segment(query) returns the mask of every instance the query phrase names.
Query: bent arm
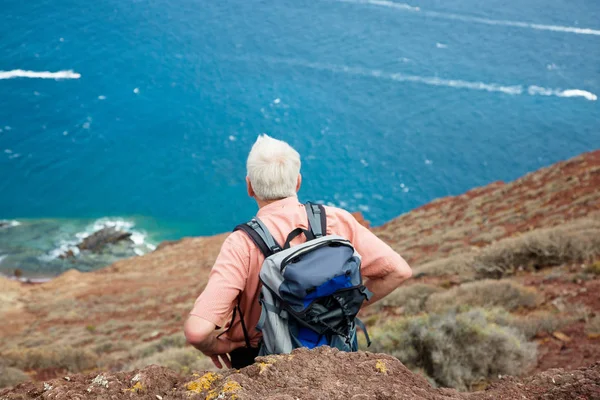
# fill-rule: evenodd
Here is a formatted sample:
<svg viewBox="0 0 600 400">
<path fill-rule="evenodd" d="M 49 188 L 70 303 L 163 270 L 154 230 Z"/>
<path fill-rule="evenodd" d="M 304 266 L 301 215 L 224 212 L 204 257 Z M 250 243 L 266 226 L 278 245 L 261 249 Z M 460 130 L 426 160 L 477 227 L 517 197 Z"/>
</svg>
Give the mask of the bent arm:
<svg viewBox="0 0 600 400">
<path fill-rule="evenodd" d="M 374 277 L 366 279 L 365 285 L 373 294 L 372 298 L 364 304 L 366 306 L 373 304 L 389 294 L 401 285 L 406 280 L 412 276 L 412 270 L 406 261 L 400 257 L 402 262 L 381 277 Z"/>
<path fill-rule="evenodd" d="M 235 349 L 244 345 L 244 341 L 232 341 L 224 337 L 218 337 L 218 333 L 215 331 L 216 325 L 200 317 L 194 315 L 190 315 L 184 325 L 184 333 L 187 340 L 190 344 L 203 353 L 208 356 L 225 354 L 229 353 Z"/>
<path fill-rule="evenodd" d="M 216 326 L 215 324 L 195 315 L 190 315 L 186 321 L 184 327 L 184 333 L 188 343 L 204 353 L 210 349 L 213 339 Z"/>
<path fill-rule="evenodd" d="M 359 224 L 354 217 L 348 214 L 347 219 L 349 223 L 352 234 L 351 242 L 362 258 L 361 273 L 364 279 L 366 287 L 373 293 L 373 297 L 369 301 L 365 303 L 365 307 L 378 301 L 389 294 L 397 288 L 406 280 L 412 276 L 412 270 L 406 261 L 395 251 L 367 228 Z"/>
<path fill-rule="evenodd" d="M 240 347 L 238 342 L 232 342 L 226 337 L 217 338 L 216 328 L 224 326 L 228 317 L 230 316 L 236 300 L 245 286 L 248 273 L 249 256 L 240 245 L 235 232 L 226 239 L 212 269 L 206 286 L 196 301 L 184 326 L 184 331 L 187 341 L 192 345 L 207 355 L 228 353 L 236 347 Z"/>
</svg>

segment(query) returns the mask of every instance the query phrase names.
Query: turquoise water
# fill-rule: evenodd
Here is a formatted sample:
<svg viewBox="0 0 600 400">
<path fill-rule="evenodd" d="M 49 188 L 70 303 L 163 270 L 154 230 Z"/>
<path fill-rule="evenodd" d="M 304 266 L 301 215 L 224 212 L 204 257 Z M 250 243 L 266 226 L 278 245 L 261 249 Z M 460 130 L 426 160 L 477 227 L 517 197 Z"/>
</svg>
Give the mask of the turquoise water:
<svg viewBox="0 0 600 400">
<path fill-rule="evenodd" d="M 407 4 L 381 0 L 313 1 L 108 1 L 85 3 L 68 0 L 32 2 L 4 1 L 0 27 L 0 166 L 0 218 L 23 221 L 51 221 L 57 232 L 43 245 L 32 245 L 28 223 L 13 227 L 0 238 L 0 268 L 57 269 L 40 260 L 56 249 L 103 218 L 127 220 L 152 243 L 188 235 L 206 235 L 226 231 L 255 213 L 255 204 L 244 194 L 245 157 L 257 135 L 264 132 L 290 142 L 302 154 L 304 182 L 300 198 L 326 202 L 361 212 L 376 225 L 438 197 L 456 194 L 491 181 L 514 179 L 528 172 L 600 146 L 600 4 L 589 0 L 557 1 L 525 0 L 520 3 L 423 0 Z M 36 247 L 37 256 L 17 257 Z"/>
</svg>

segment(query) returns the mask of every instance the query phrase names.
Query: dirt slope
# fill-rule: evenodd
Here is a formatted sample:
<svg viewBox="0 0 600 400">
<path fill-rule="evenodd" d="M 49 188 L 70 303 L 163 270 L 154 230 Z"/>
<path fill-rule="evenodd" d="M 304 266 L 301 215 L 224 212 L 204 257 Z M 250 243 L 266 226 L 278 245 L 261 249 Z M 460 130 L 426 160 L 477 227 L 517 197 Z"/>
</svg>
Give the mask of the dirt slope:
<svg viewBox="0 0 600 400">
<path fill-rule="evenodd" d="M 424 378 L 411 372 L 395 358 L 382 354 L 340 352 L 336 349 L 320 348 L 315 350 L 296 350 L 290 355 L 262 357 L 257 364 L 238 371 L 227 371 L 222 374 L 209 372 L 202 375 L 180 376 L 165 368 L 154 366 L 131 372 L 78 375 L 43 382 L 22 384 L 11 390 L 0 391 L 0 399 L 126 399 L 130 398 L 149 399 L 236 399 L 294 400 L 305 399 L 341 400 L 464 399 L 600 399 L 600 363 L 576 371 L 552 370 L 521 380 L 511 378 L 501 381 L 486 391 L 467 394 L 450 389 L 433 388 Z"/>
<path fill-rule="evenodd" d="M 481 247 L 493 241 L 535 228 L 555 226 L 600 210 L 600 149 L 531 173 L 510 183 L 496 182 L 483 187 L 473 189 L 459 196 L 441 198 L 398 217 L 373 231 L 404 256 L 409 262 L 420 264 L 461 252 L 472 246 Z"/>
</svg>

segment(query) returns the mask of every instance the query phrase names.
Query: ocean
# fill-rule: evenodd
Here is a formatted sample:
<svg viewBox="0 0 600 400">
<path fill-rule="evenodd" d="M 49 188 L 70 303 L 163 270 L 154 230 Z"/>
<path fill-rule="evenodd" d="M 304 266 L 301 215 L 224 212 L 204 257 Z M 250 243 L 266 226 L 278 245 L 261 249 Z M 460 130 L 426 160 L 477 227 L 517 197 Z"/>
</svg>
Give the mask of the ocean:
<svg viewBox="0 0 600 400">
<path fill-rule="evenodd" d="M 0 230 L 0 272 L 11 274 L 17 267 L 32 277 L 50 277 L 68 268 L 95 269 L 112 261 L 112 256 L 80 264 L 57 259 L 57 255 L 100 227 L 110 225 L 134 231 L 137 254 L 149 251 L 162 240 L 224 232 L 254 215 L 257 206 L 245 193 L 245 158 L 257 135 L 264 133 L 288 141 L 302 154 L 304 183 L 300 193 L 301 200 L 314 200 L 361 212 L 377 226 L 426 202 L 498 180 L 512 180 L 534 170 L 600 146 L 600 3 L 593 0 L 454 1 L 422 0 L 404 3 L 381 0 L 182 1 L 152 0 L 86 2 L 63 0 L 29 2 L 4 0 L 0 22 L 0 218 L 11 222 Z"/>
</svg>

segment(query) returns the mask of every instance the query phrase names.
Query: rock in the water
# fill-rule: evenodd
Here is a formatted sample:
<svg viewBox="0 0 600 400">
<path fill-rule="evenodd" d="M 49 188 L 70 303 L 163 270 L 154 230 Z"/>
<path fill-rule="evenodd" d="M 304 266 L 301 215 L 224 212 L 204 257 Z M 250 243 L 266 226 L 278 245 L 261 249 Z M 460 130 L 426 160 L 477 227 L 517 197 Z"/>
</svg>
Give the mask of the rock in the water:
<svg viewBox="0 0 600 400">
<path fill-rule="evenodd" d="M 73 250 L 70 249 L 68 250 L 59 256 L 60 259 L 64 259 L 73 258 L 75 255 L 73 251 Z"/>
<path fill-rule="evenodd" d="M 131 232 L 120 231 L 113 227 L 106 227 L 98 231 L 87 237 L 80 243 L 76 246 L 81 250 L 88 250 L 92 252 L 100 252 L 107 244 L 114 244 L 123 241 L 130 241 L 133 245 L 133 241 L 130 238 L 132 234 Z"/>
</svg>

